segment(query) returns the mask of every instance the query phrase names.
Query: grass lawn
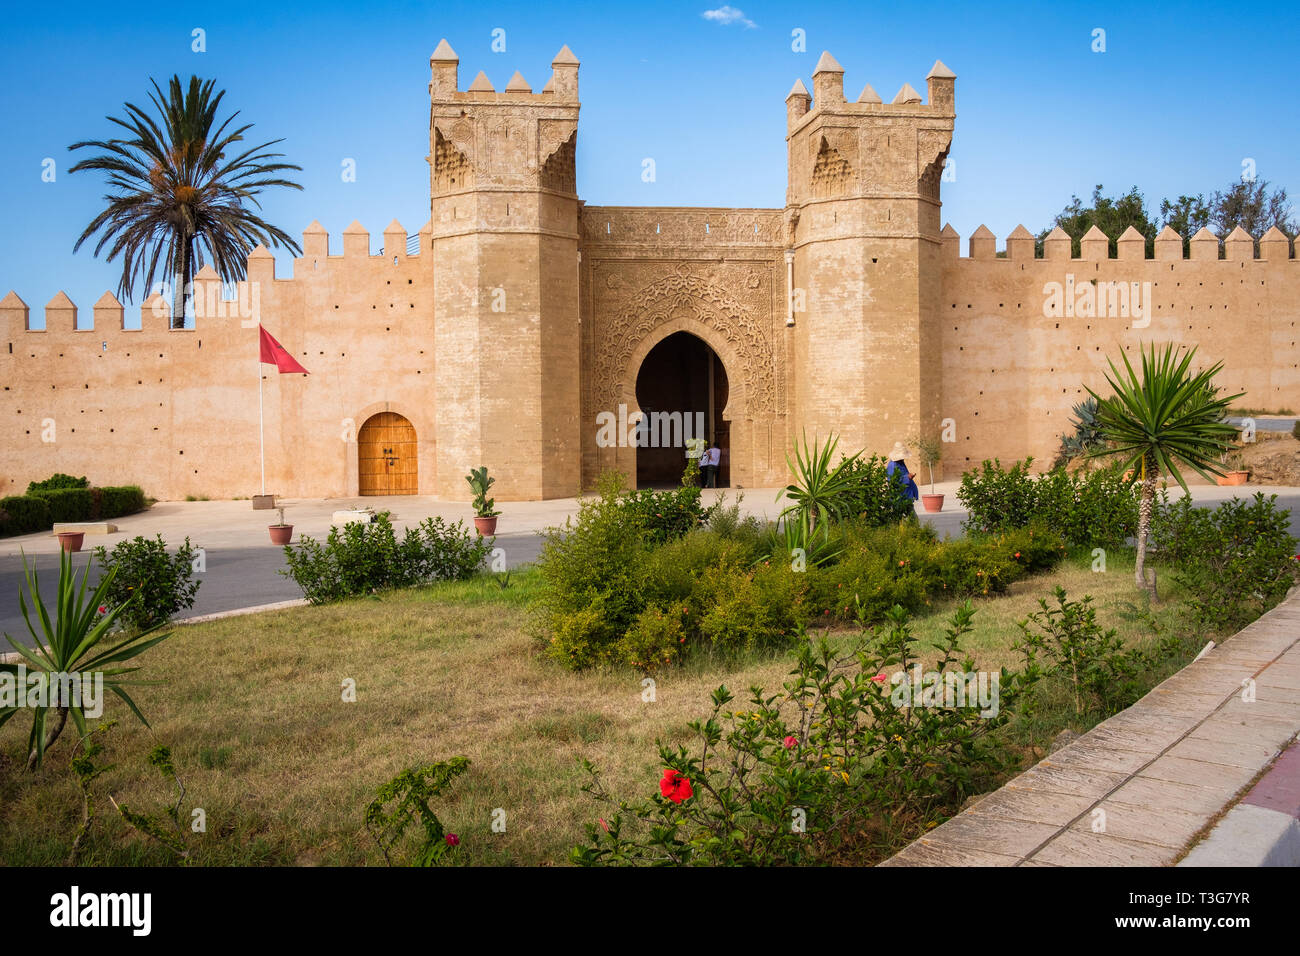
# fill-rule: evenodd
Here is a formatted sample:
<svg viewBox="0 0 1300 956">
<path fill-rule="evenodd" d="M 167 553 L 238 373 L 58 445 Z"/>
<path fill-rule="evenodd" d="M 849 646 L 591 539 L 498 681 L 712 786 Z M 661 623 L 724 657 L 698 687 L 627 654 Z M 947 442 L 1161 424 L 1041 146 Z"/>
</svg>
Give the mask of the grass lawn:
<svg viewBox="0 0 1300 956">
<path fill-rule="evenodd" d="M 785 655 L 734 663 L 705 660 L 657 675 L 657 702 L 643 703 L 640 674 L 630 670 L 573 674 L 539 656 L 527 607 L 538 583 L 534 573 L 514 573 L 508 590 L 486 579 L 187 626 L 144 656 L 143 677 L 162 682 L 133 694 L 153 729 L 143 728 L 114 696 L 106 703 L 105 716 L 117 719 L 104 760 L 117 765 L 96 782 L 98 819 L 83 853 L 83 864 L 170 864 L 173 855 L 132 831 L 115 815 L 106 794 L 137 811 L 158 811 L 176 797 L 144 759 L 155 742 L 168 744 L 187 791 L 183 808 L 206 810 L 207 833 L 191 835 L 195 862 L 210 865 L 383 865 L 383 858 L 363 824 L 363 812 L 378 786 L 409 766 L 463 754 L 473 763 L 436 808 L 448 829 L 461 835 L 460 863 L 561 865 L 589 822 L 607 812 L 582 792 L 578 758 L 588 757 L 601 769 L 610 792 L 633 800 L 653 792 L 660 774 L 654 739 L 687 742 L 687 722 L 707 712 L 709 692 L 724 681 L 740 698 L 751 683 L 777 689 L 792 665 Z M 81 818 L 81 799 L 67 766 L 75 731 L 70 725 L 35 776 L 21 770 L 30 722 L 19 715 L 0 731 L 0 861 L 9 864 L 62 864 Z M 1093 594 L 1103 625 L 1116 627 L 1129 644 L 1152 639 L 1132 578 L 1132 558 L 1111 554 L 1109 573 L 1092 573 L 1087 560 L 1069 559 L 1054 572 L 1018 582 L 1003 596 L 978 600 L 975 631 L 966 644 L 981 669 L 1015 664 L 1016 624 L 1060 583 L 1074 597 Z M 946 604 L 915 620 L 916 637 L 937 636 L 952 608 Z M 1172 627 L 1179 604 L 1175 593 L 1156 609 L 1156 619 Z M 506 810 L 506 832 L 491 832 L 495 808 Z M 342 683 L 356 681 L 357 702 L 342 701 Z M 1067 722 L 1035 728 L 1047 735 Z"/>
</svg>

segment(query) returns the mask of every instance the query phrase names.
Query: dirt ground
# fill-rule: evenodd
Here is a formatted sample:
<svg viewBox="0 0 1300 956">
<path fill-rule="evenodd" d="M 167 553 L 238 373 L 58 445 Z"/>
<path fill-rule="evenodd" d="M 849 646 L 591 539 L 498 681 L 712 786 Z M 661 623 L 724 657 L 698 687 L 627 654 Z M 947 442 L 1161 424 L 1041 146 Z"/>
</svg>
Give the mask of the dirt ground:
<svg viewBox="0 0 1300 956">
<path fill-rule="evenodd" d="M 1289 433 L 1257 432 L 1255 442 L 1244 445 L 1241 452 L 1244 468 L 1250 470 L 1249 482 L 1253 484 L 1300 486 L 1300 442 Z"/>
</svg>

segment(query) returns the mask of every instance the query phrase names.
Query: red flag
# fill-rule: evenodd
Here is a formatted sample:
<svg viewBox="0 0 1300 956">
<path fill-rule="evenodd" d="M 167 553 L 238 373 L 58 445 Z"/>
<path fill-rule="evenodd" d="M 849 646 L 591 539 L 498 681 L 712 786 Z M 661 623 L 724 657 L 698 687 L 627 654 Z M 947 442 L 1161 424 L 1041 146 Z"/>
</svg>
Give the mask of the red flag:
<svg viewBox="0 0 1300 956">
<path fill-rule="evenodd" d="M 300 365 L 280 343 L 259 325 L 260 347 L 260 363 L 275 365 L 280 373 L 298 373 L 309 374 L 307 370 Z"/>
</svg>

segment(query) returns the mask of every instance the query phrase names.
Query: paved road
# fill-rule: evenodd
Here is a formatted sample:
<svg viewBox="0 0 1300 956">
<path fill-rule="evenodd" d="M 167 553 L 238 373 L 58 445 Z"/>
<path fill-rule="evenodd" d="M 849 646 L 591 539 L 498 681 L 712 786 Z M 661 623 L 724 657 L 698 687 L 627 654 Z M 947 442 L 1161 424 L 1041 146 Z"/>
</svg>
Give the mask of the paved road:
<svg viewBox="0 0 1300 956">
<path fill-rule="evenodd" d="M 121 519 L 123 528 L 111 537 L 87 537 L 87 548 L 102 542 L 109 547 L 130 535 L 162 533 L 166 541 L 179 541 L 191 534 L 194 545 L 205 547 L 206 570 L 197 577 L 201 581 L 195 604 L 186 615 L 201 615 L 301 598 L 301 592 L 295 583 L 277 572 L 285 567 L 283 551 L 265 540 L 266 517 L 249 511 L 247 502 L 165 502 L 142 514 Z M 40 573 L 42 594 L 51 602 L 57 581 L 57 543 L 48 535 L 36 535 L 0 542 L 0 631 L 30 643 L 17 600 L 23 584 L 22 548 Z M 497 544 L 505 550 L 507 566 L 515 567 L 535 560 L 542 544 L 541 528 L 558 525 L 577 509 L 574 499 L 510 504 L 512 533 L 498 535 Z M 1247 486 L 1224 488 L 1201 485 L 1191 489 L 1198 505 L 1210 506 L 1235 495 L 1248 498 L 1258 491 L 1278 494 L 1280 506 L 1291 510 L 1291 533 L 1300 539 L 1300 489 Z M 942 513 L 920 515 L 945 537 L 959 537 L 965 513 L 956 498 L 957 482 L 942 482 L 935 488 L 946 495 Z M 304 501 L 293 505 L 298 522 L 294 540 L 303 532 L 321 539 L 338 502 Z M 399 527 L 436 512 L 453 520 L 468 516 L 468 506 L 417 499 L 389 499 L 405 512 Z M 771 519 L 781 510 L 772 489 L 747 490 L 742 506 L 745 512 Z M 75 555 L 76 568 L 85 568 L 89 552 Z M 0 655 L 9 645 L 0 639 Z M 92 583 L 99 577 L 92 570 Z"/>
<path fill-rule="evenodd" d="M 268 543 L 264 546 L 206 549 L 203 554 L 205 569 L 194 577 L 200 584 L 194 604 L 183 616 L 202 615 L 302 598 L 302 591 L 293 581 L 278 572 L 286 567 L 283 550 Z M 23 557 L 0 555 L 0 630 L 27 645 L 32 644 L 18 601 L 19 592 L 25 591 Z M 503 549 L 508 568 L 534 561 L 540 552 L 542 537 L 534 532 L 497 536 L 497 546 Z M 28 555 L 28 565 L 36 568 L 41 593 L 49 607 L 55 599 L 59 564 L 57 553 Z M 88 551 L 73 555 L 78 578 L 89 562 L 92 566 L 90 588 L 98 581 L 101 572 Z M 0 655 L 11 649 L 8 642 L 0 639 Z"/>
<path fill-rule="evenodd" d="M 1297 418 L 1287 418 L 1276 417 L 1272 418 L 1255 418 L 1256 431 L 1281 432 L 1291 432 L 1296 424 Z M 1240 428 L 1245 420 L 1239 416 L 1232 416 L 1227 420 L 1232 424 Z"/>
</svg>

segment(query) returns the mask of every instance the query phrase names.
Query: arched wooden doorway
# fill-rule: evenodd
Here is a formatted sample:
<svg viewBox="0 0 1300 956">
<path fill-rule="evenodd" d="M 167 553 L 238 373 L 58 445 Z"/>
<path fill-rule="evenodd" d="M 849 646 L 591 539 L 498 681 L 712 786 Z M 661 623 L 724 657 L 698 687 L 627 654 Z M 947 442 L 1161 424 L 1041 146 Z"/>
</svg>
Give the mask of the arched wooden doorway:
<svg viewBox="0 0 1300 956">
<path fill-rule="evenodd" d="M 359 494 L 363 496 L 390 495 L 413 495 L 418 493 L 418 446 L 416 432 L 409 420 L 395 412 L 380 412 L 370 417 L 362 426 L 357 437 Z"/>
</svg>

